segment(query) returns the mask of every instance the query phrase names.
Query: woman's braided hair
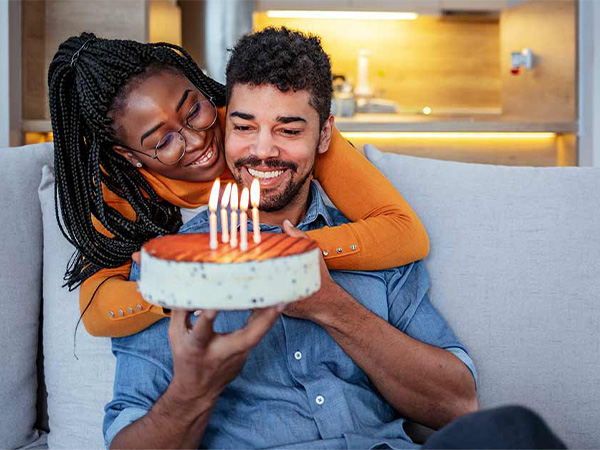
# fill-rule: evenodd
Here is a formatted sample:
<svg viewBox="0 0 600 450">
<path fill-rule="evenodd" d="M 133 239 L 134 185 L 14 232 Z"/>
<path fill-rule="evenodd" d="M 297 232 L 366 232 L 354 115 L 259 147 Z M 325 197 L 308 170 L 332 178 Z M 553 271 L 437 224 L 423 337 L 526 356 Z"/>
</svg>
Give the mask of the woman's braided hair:
<svg viewBox="0 0 600 450">
<path fill-rule="evenodd" d="M 122 107 L 132 80 L 139 80 L 161 70 L 175 70 L 184 75 L 205 94 L 211 96 L 219 107 L 225 104 L 225 87 L 204 75 L 190 55 L 178 46 L 166 43 L 145 44 L 133 41 L 100 39 L 88 32 L 62 42 L 49 68 L 49 100 L 54 142 L 56 216 L 62 233 L 76 250 L 68 264 L 64 279 L 71 290 L 102 268 L 117 267 L 125 264 L 144 242 L 158 235 L 175 232 L 181 225 L 180 209 L 160 198 L 138 170 L 112 149 L 118 126 L 109 116 L 115 117 L 115 111 Z M 130 221 L 103 200 L 102 185 L 127 201 L 136 213 L 136 220 Z M 115 237 L 110 238 L 97 231 L 92 222 L 92 215 Z"/>
</svg>

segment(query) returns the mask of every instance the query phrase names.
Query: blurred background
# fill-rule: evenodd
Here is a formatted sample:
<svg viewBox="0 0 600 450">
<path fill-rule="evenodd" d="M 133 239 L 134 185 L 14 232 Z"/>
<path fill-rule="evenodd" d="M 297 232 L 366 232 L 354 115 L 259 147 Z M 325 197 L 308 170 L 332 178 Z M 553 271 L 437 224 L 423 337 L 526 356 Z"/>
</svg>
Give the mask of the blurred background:
<svg viewBox="0 0 600 450">
<path fill-rule="evenodd" d="M 102 37 L 171 42 L 185 47 L 208 74 L 223 83 L 228 51 L 242 34 L 269 26 L 285 26 L 319 35 L 327 53 L 331 56 L 334 75 L 334 110 L 337 126 L 359 150 L 368 141 L 383 150 L 423 157 L 492 164 L 545 166 L 600 165 L 600 150 L 591 145 L 594 134 L 600 134 L 600 0 L 159 0 L 1 0 L 0 98 L 6 99 L 1 115 L 0 147 L 51 140 L 46 81 L 47 68 L 60 42 L 72 35 L 91 30 Z"/>
</svg>

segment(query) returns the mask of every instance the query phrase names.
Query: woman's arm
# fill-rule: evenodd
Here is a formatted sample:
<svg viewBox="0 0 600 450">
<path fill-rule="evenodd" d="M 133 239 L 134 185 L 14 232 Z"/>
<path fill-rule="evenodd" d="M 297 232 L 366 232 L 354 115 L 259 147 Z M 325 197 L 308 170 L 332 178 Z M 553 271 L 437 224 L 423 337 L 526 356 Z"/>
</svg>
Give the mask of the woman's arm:
<svg viewBox="0 0 600 450">
<path fill-rule="evenodd" d="M 318 243 L 324 254 L 328 269 L 377 270 L 400 266 L 425 258 L 429 251 L 429 240 L 425 229 L 416 214 L 400 194 L 385 177 L 363 156 L 344 139 L 338 130 L 334 126 L 329 150 L 317 157 L 314 174 L 334 203 L 353 223 L 311 231 L 306 233 Z"/>
<path fill-rule="evenodd" d="M 131 262 L 117 268 L 105 269 L 100 270 L 81 285 L 79 297 L 80 311 L 83 315 L 82 320 L 88 333 L 94 336 L 117 337 L 132 335 L 146 328 L 166 316 L 161 307 L 146 302 L 138 291 L 136 281 L 128 281 L 131 266 Z"/>
</svg>

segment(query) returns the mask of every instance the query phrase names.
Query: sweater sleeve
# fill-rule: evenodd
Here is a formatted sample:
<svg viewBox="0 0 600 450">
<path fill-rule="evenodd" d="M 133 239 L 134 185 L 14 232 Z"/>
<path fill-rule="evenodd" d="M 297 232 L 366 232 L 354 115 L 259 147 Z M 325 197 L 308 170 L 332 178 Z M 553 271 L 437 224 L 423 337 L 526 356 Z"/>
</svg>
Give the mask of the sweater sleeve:
<svg viewBox="0 0 600 450">
<path fill-rule="evenodd" d="M 129 281 L 131 261 L 119 267 L 102 269 L 83 282 L 80 288 L 79 297 L 80 312 L 82 316 L 82 321 L 88 333 L 94 336 L 109 337 L 120 337 L 134 334 L 141 331 L 162 318 L 167 316 L 161 307 L 146 302 L 138 291 L 136 281 Z M 104 198 L 109 205 L 119 211 L 128 219 L 133 220 L 135 214 L 129 203 L 104 188 Z M 96 229 L 107 236 L 114 236 L 100 222 L 92 218 L 93 223 Z"/>
<path fill-rule="evenodd" d="M 404 265 L 425 258 L 429 251 L 429 240 L 425 229 L 414 211 L 389 181 L 334 128 L 331 142 L 328 151 L 318 156 L 315 166 L 314 175 L 338 209 L 353 222 L 339 226 L 310 231 L 308 235 L 318 243 L 323 252 L 325 261 L 330 270 L 380 270 Z"/>
<path fill-rule="evenodd" d="M 102 269 L 82 283 L 79 296 L 80 310 L 83 315 L 82 321 L 88 333 L 94 336 L 121 337 L 134 334 L 146 328 L 166 316 L 161 307 L 146 302 L 138 291 L 136 281 L 128 281 L 131 262 L 117 268 Z"/>
</svg>

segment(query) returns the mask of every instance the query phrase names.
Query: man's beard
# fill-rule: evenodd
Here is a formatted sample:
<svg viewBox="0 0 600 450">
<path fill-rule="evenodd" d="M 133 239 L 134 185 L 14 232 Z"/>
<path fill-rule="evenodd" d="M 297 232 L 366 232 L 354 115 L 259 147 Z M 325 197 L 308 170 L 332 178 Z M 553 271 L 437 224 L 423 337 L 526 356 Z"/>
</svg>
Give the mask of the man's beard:
<svg viewBox="0 0 600 450">
<path fill-rule="evenodd" d="M 261 195 L 259 210 L 266 212 L 275 212 L 283 209 L 293 202 L 312 173 L 315 162 L 301 179 L 295 181 L 294 176 L 297 172 L 297 165 L 292 162 L 275 159 L 262 160 L 254 156 L 239 159 L 234 162 L 235 169 L 234 178 L 239 185 L 244 185 L 240 172 L 244 166 L 252 168 L 260 166 L 265 166 L 278 169 L 283 168 L 289 169 L 292 173 L 292 175 L 282 191 L 278 193 L 269 194 L 268 190 L 262 190 Z"/>
</svg>

